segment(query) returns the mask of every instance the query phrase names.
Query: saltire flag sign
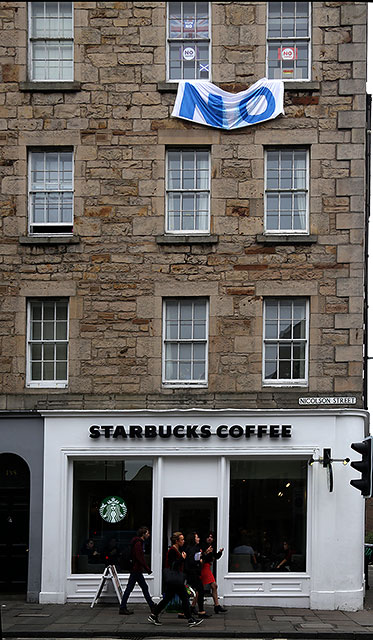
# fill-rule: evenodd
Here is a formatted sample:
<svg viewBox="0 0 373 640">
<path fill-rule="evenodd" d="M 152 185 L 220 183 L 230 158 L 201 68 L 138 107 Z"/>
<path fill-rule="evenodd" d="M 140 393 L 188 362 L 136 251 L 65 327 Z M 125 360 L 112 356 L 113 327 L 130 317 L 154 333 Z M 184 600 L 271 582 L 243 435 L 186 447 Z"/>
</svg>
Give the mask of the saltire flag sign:
<svg viewBox="0 0 373 640">
<path fill-rule="evenodd" d="M 284 89 L 282 80 L 271 80 L 263 78 L 248 89 L 235 94 L 225 91 L 208 81 L 203 80 L 187 81 L 183 80 L 179 82 L 178 90 L 172 116 L 206 125 L 223 129 L 234 129 L 263 122 L 284 113 L 283 102 Z"/>
</svg>

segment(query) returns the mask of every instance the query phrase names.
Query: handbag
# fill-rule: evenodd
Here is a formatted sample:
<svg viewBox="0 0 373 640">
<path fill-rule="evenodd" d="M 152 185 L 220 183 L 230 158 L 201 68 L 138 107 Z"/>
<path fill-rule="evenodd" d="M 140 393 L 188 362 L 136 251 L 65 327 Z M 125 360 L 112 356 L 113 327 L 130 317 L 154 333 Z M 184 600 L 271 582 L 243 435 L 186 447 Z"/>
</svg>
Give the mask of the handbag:
<svg viewBox="0 0 373 640">
<path fill-rule="evenodd" d="M 171 587 L 179 587 L 184 586 L 186 579 L 184 573 L 175 570 L 170 568 L 165 568 L 163 571 L 163 578 L 166 586 Z"/>
</svg>

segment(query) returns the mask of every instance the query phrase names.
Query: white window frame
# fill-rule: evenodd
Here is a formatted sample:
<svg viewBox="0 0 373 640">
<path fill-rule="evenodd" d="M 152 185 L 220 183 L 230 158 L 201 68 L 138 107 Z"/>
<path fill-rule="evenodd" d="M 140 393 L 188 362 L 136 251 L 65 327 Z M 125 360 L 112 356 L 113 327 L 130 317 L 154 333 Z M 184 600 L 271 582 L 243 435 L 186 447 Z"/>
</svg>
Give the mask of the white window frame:
<svg viewBox="0 0 373 640">
<path fill-rule="evenodd" d="M 312 41 L 311 37 L 312 33 L 312 2 L 308 2 L 308 37 L 294 37 L 292 38 L 288 37 L 284 38 L 280 37 L 269 37 L 268 33 L 269 31 L 269 2 L 267 2 L 266 36 L 266 77 L 269 78 L 269 57 L 268 53 L 269 44 L 277 42 L 279 47 L 286 47 L 286 42 L 288 42 L 290 47 L 292 43 L 301 43 L 305 42 L 308 43 L 308 65 L 307 78 L 295 78 L 287 77 L 282 74 L 280 78 L 274 78 L 283 80 L 287 82 L 308 82 L 311 80 L 312 64 Z M 276 2 L 276 4 L 281 4 L 281 16 L 282 14 L 282 2 Z"/>
<path fill-rule="evenodd" d="M 309 352 L 309 299 L 302 297 L 269 297 L 263 300 L 263 340 L 262 373 L 262 386 L 295 387 L 304 387 L 308 386 Z M 278 338 L 266 338 L 266 320 L 267 302 L 272 301 L 282 302 L 284 301 L 293 303 L 301 300 L 305 304 L 305 338 Z M 274 379 L 265 377 L 266 353 L 266 347 L 268 344 L 279 345 L 282 343 L 290 344 L 292 348 L 295 343 L 303 343 L 305 346 L 305 378 L 280 378 Z M 293 357 L 290 362 L 293 364 Z M 280 361 L 279 356 L 277 362 Z"/>
<path fill-rule="evenodd" d="M 278 146 L 276 147 L 269 147 L 265 149 L 264 180 L 264 190 L 265 194 L 264 201 L 264 233 L 267 235 L 309 235 L 309 208 L 310 186 L 310 150 L 308 147 L 298 146 Z M 267 161 L 268 153 L 272 151 L 277 151 L 281 153 L 283 151 L 304 151 L 306 155 L 306 184 L 305 189 L 292 188 L 288 189 L 283 189 L 279 187 L 276 189 L 268 188 L 267 183 L 267 175 L 268 163 Z M 267 194 L 271 193 L 289 193 L 292 197 L 298 193 L 305 193 L 306 209 L 305 216 L 306 220 L 305 229 L 267 229 Z M 294 162 L 292 168 L 293 180 L 294 178 Z M 293 220 L 294 209 L 292 209 L 292 218 Z M 279 222 L 281 217 L 280 210 L 279 212 Z"/>
<path fill-rule="evenodd" d="M 48 235 L 73 235 L 74 213 L 74 150 L 71 148 L 55 147 L 44 147 L 42 148 L 30 148 L 28 152 L 28 225 L 29 235 L 43 236 Z M 33 188 L 32 170 L 33 170 L 32 164 L 33 154 L 44 153 L 44 177 L 46 174 L 46 158 L 48 153 L 58 154 L 58 167 L 60 164 L 60 153 L 71 153 L 72 178 L 71 185 L 71 189 L 60 189 L 62 188 L 40 190 Z M 33 196 L 37 194 L 57 193 L 61 194 L 68 193 L 72 193 L 72 203 L 71 222 L 51 222 L 45 221 L 41 223 L 33 222 L 34 215 Z M 58 183 L 60 183 L 60 172 L 58 168 Z"/>
<path fill-rule="evenodd" d="M 72 16 L 71 37 L 68 38 L 63 36 L 59 37 L 33 37 L 32 20 L 32 8 L 33 2 L 30 1 L 28 11 L 28 75 L 31 82 L 46 83 L 57 82 L 66 83 L 74 81 L 74 2 L 71 2 L 72 8 Z M 57 43 L 71 43 L 72 54 L 71 67 L 71 78 L 34 78 L 33 49 L 33 43 L 44 43 L 47 50 L 49 44 L 51 46 Z M 44 15 L 46 7 L 49 3 L 44 1 Z M 47 60 L 45 60 L 46 69 L 48 67 Z M 62 59 L 60 53 L 59 63 Z M 61 3 L 57 2 L 59 8 Z"/>
<path fill-rule="evenodd" d="M 162 359 L 162 382 L 164 386 L 179 387 L 207 387 L 208 383 L 208 363 L 209 325 L 209 302 L 208 298 L 202 297 L 181 297 L 179 298 L 165 298 L 163 301 L 163 317 L 162 342 L 163 346 Z M 201 302 L 202 300 L 205 304 L 205 339 L 166 339 L 166 326 L 167 304 L 170 302 L 179 302 L 179 308 L 178 314 L 180 319 L 180 305 L 184 302 Z M 167 345 L 172 343 L 177 345 L 186 344 L 203 344 L 205 349 L 205 378 L 196 380 L 192 379 L 188 380 L 180 379 L 168 379 L 166 376 L 166 353 Z"/>
<path fill-rule="evenodd" d="M 211 148 L 195 147 L 180 147 L 174 148 L 170 147 L 166 153 L 166 186 L 165 209 L 165 233 L 172 235 L 207 235 L 210 233 L 211 199 Z M 202 193 L 207 193 L 208 204 L 207 219 L 207 228 L 202 230 L 198 229 L 183 229 L 177 230 L 170 228 L 169 219 L 169 196 L 173 193 L 178 193 L 182 194 L 187 193 L 195 194 Z M 196 188 L 190 189 L 182 188 L 182 186 L 178 189 L 169 188 L 169 152 L 180 152 L 180 173 L 182 177 L 182 156 L 183 152 L 194 152 L 194 165 L 195 177 L 197 173 L 196 168 L 196 155 L 199 151 L 208 152 L 208 185 L 207 189 L 200 189 Z M 194 214 L 196 214 L 197 209 L 194 209 Z"/>
<path fill-rule="evenodd" d="M 68 384 L 69 356 L 69 317 L 70 307 L 68 298 L 36 298 L 27 300 L 27 355 L 26 378 L 26 386 L 30 388 L 66 388 Z M 66 340 L 59 340 L 54 336 L 54 340 L 46 340 L 42 338 L 38 340 L 32 338 L 31 324 L 31 315 L 32 305 L 38 303 L 42 304 L 42 317 L 44 314 L 44 304 L 54 302 L 55 304 L 62 301 L 66 302 L 67 308 L 66 332 L 67 336 Z M 50 380 L 34 380 L 32 377 L 32 367 L 31 350 L 33 344 L 52 344 L 55 348 L 57 344 L 67 344 L 67 350 L 66 379 L 57 379 L 56 376 Z M 54 335 L 56 332 L 56 320 L 54 317 Z M 56 356 L 53 361 L 55 370 L 57 362 Z M 40 323 L 43 325 L 43 318 Z M 44 360 L 39 361 L 43 364 Z"/>
<path fill-rule="evenodd" d="M 166 36 L 167 38 L 166 55 L 167 82 L 177 83 L 181 80 L 191 81 L 199 79 L 210 80 L 211 76 L 212 49 L 211 46 L 211 3 L 208 1 L 208 38 L 192 38 L 188 39 L 182 38 L 171 38 L 169 30 L 170 25 L 169 2 L 167 2 L 167 15 Z M 170 78 L 170 45 L 175 42 L 180 42 L 180 46 L 184 42 L 196 43 L 197 47 L 199 42 L 208 43 L 208 77 L 204 78 L 200 78 L 196 77 L 188 79 L 189 78 Z M 185 2 L 180 2 L 182 6 Z M 183 70 L 183 65 L 181 61 L 182 68 Z"/>
</svg>

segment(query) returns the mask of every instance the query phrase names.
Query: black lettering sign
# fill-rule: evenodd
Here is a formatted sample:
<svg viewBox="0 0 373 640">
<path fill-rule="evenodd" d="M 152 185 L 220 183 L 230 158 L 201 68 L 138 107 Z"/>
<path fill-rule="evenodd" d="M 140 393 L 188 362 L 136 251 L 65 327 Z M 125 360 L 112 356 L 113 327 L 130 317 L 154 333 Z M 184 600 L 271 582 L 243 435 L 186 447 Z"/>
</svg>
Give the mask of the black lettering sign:
<svg viewBox="0 0 373 640">
<path fill-rule="evenodd" d="M 127 438 L 127 434 L 124 426 L 122 425 L 117 425 L 114 430 L 113 437 L 115 439 L 119 437 L 126 438 Z"/>
<path fill-rule="evenodd" d="M 224 424 L 219 425 L 214 432 L 211 425 L 205 424 L 200 426 L 197 424 L 156 425 L 148 424 L 144 426 L 138 425 L 98 425 L 94 424 L 89 427 L 89 438 L 97 439 L 102 436 L 107 439 L 111 438 L 116 439 L 120 438 L 125 439 L 140 439 L 144 438 L 149 439 L 161 438 L 166 439 L 173 437 L 180 439 L 207 439 L 215 435 L 221 439 L 225 439 L 229 437 L 235 439 L 256 437 L 261 440 L 263 437 L 276 438 L 290 438 L 292 434 L 292 426 L 275 424 L 268 425 L 264 424 L 255 425 L 251 424 L 244 425 L 236 424 L 229 426 Z"/>
</svg>

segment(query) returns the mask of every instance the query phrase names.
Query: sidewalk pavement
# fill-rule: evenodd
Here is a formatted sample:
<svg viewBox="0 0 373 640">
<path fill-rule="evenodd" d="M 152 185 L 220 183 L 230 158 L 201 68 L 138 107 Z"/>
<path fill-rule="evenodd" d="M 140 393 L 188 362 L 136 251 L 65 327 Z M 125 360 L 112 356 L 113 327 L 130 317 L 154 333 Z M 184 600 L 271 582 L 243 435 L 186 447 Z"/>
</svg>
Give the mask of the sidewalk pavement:
<svg viewBox="0 0 373 640">
<path fill-rule="evenodd" d="M 367 591 L 365 610 L 355 612 L 329 611 L 312 611 L 308 609 L 229 606 L 227 614 L 213 614 L 196 628 L 188 628 L 185 620 L 178 619 L 176 613 L 166 613 L 161 615 L 162 626 L 156 627 L 147 621 L 149 610 L 146 604 L 128 605 L 135 613 L 129 616 L 118 616 L 118 604 L 97 604 L 92 608 L 87 604 L 35 604 L 17 600 L 1 600 L 3 638 L 16 638 L 52 639 L 61 638 L 124 638 L 134 640 L 141 640 L 145 638 L 210 638 L 210 640 L 220 638 L 275 638 L 332 639 L 336 640 L 369 638 L 373 640 L 373 588 Z M 206 610 L 212 612 L 213 608 L 209 598 L 206 603 Z"/>
</svg>

